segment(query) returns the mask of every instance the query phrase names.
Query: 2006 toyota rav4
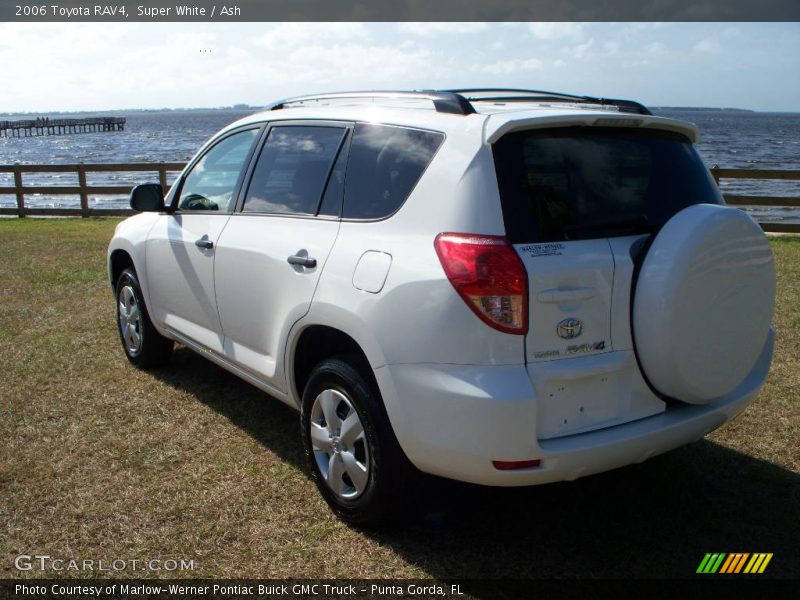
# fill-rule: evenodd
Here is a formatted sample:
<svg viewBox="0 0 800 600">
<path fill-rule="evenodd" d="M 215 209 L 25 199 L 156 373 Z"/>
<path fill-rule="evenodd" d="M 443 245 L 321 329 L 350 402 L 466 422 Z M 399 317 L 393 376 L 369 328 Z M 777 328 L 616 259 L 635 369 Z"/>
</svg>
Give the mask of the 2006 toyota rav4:
<svg viewBox="0 0 800 600">
<path fill-rule="evenodd" d="M 337 514 L 350 522 L 373 523 L 395 511 L 407 494 L 406 482 L 420 471 L 479 484 L 515 486 L 567 480 L 637 462 L 698 439 L 740 413 L 754 399 L 767 374 L 772 355 L 775 276 L 771 251 L 762 230 L 742 211 L 726 206 L 693 146 L 697 133 L 691 124 L 654 116 L 639 103 L 525 90 L 462 90 L 443 92 L 355 92 L 290 99 L 227 127 L 202 148 L 164 198 L 160 187 L 149 183 L 132 192 L 132 207 L 145 212 L 120 223 L 110 244 L 107 265 L 116 296 L 120 337 L 129 361 L 144 368 L 166 363 L 176 340 L 301 411 L 302 437 L 319 490 Z"/>
</svg>

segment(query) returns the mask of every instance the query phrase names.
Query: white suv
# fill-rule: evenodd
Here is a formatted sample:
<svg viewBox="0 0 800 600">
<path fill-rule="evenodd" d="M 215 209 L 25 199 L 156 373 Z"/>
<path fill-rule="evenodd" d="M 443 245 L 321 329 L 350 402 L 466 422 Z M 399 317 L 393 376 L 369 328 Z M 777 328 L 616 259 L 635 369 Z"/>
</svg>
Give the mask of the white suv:
<svg viewBox="0 0 800 600">
<path fill-rule="evenodd" d="M 704 436 L 741 412 L 755 397 L 767 374 L 773 350 L 774 264 L 762 230 L 744 212 L 726 205 L 693 146 L 698 132 L 691 124 L 654 116 L 638 103 L 528 90 L 457 90 L 421 92 L 352 92 L 291 99 L 225 128 L 202 148 L 164 198 L 160 185 L 144 184 L 132 192 L 132 207 L 144 212 L 120 223 L 109 246 L 108 263 L 123 347 L 131 363 L 145 368 L 166 363 L 176 340 L 298 410 L 310 467 L 322 495 L 340 517 L 353 523 L 374 523 L 398 511 L 419 472 L 487 485 L 516 486 L 567 480 L 641 461 Z"/>
</svg>

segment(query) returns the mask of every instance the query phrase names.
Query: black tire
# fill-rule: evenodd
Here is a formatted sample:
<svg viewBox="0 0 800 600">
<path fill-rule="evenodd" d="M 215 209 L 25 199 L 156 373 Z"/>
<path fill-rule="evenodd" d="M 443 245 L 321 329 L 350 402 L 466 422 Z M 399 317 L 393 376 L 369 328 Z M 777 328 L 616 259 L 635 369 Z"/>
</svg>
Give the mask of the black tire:
<svg viewBox="0 0 800 600">
<path fill-rule="evenodd" d="M 417 492 L 419 474 L 404 454 L 395 436 L 376 386 L 366 370 L 370 367 L 354 356 L 340 356 L 322 361 L 313 370 L 304 391 L 301 412 L 301 432 L 307 459 L 314 480 L 321 494 L 337 516 L 348 523 L 361 526 L 374 526 L 408 515 L 404 511 Z M 367 482 L 355 498 L 348 498 L 334 491 L 318 463 L 318 458 L 325 464 L 327 459 L 321 450 L 315 451 L 311 435 L 312 426 L 319 427 L 318 420 L 312 425 L 312 418 L 321 410 L 313 408 L 319 396 L 329 389 L 343 395 L 349 401 L 338 404 L 342 417 L 349 416 L 350 407 L 354 408 L 363 428 L 369 459 L 365 461 L 368 465 Z M 366 455 L 356 441 L 350 449 L 354 455 Z M 348 450 L 342 434 L 341 446 L 338 458 Z M 342 479 L 352 481 L 347 473 Z"/>
<path fill-rule="evenodd" d="M 127 268 L 120 275 L 115 285 L 116 313 L 118 330 L 123 348 L 129 361 L 140 368 L 149 368 L 162 366 L 169 362 L 174 346 L 173 341 L 161 335 L 153 325 L 146 307 L 136 273 L 133 268 Z M 138 311 L 139 319 L 131 323 L 127 323 L 122 314 L 122 305 L 133 306 L 134 301 Z M 137 343 L 133 343 L 130 337 L 126 340 L 125 324 L 133 328 L 136 335 Z M 131 303 L 125 301 L 130 299 L 133 294 Z"/>
</svg>

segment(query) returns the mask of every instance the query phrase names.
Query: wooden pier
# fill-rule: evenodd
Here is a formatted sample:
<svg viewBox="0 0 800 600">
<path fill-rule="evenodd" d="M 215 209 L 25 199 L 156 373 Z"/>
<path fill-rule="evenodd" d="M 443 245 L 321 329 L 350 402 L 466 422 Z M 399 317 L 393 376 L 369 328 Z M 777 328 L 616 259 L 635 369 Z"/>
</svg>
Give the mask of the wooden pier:
<svg viewBox="0 0 800 600">
<path fill-rule="evenodd" d="M 51 119 L 46 116 L 30 120 L 0 121 L 0 137 L 28 137 L 50 135 L 59 135 L 102 132 L 123 131 L 126 121 L 126 117 L 106 117 Z"/>
</svg>

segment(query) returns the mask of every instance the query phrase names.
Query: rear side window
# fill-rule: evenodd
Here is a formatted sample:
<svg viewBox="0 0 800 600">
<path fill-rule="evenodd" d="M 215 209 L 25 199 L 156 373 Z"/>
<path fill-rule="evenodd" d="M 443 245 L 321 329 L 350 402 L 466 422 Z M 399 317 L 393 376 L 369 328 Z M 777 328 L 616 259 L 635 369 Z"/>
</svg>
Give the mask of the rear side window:
<svg viewBox="0 0 800 600">
<path fill-rule="evenodd" d="M 345 185 L 343 217 L 355 219 L 379 219 L 389 216 L 397 210 L 410 194 L 441 144 L 444 136 L 440 133 L 391 126 L 368 124 L 356 124 L 349 156 Z"/>
<path fill-rule="evenodd" d="M 540 242 L 615 236 L 656 230 L 684 207 L 699 203 L 722 203 L 722 198 L 708 171 L 688 138 L 672 132 L 627 128 L 571 127 L 519 132 L 506 135 L 493 148 L 507 234 L 512 243 Z"/>
<path fill-rule="evenodd" d="M 282 214 L 316 214 L 329 175 L 347 129 L 340 127 L 308 126 L 281 126 L 272 128 L 265 145 L 258 159 L 244 203 L 243 212 Z"/>
</svg>

